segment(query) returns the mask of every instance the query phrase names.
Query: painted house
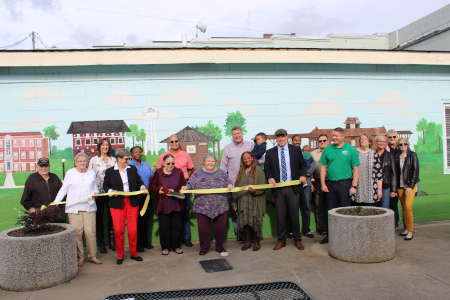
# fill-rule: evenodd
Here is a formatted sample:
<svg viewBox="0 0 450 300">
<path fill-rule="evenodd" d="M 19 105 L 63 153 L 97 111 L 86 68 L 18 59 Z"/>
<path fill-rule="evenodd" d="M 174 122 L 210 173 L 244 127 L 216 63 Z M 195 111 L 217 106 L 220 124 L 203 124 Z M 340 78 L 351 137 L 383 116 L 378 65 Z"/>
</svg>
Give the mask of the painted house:
<svg viewBox="0 0 450 300">
<path fill-rule="evenodd" d="M 125 148 L 125 132 L 129 132 L 130 130 L 126 123 L 122 120 L 109 120 L 105 121 L 94 121 L 72 122 L 66 134 L 72 134 L 73 140 L 73 154 L 74 156 L 80 152 L 85 152 L 90 157 L 97 155 L 97 143 L 103 138 L 108 138 L 111 144 L 112 149 L 116 149 Z"/>
<path fill-rule="evenodd" d="M 187 126 L 179 132 L 175 133 L 179 139 L 181 149 L 189 154 L 194 164 L 194 168 L 197 170 L 203 167 L 203 159 L 206 154 L 208 154 L 209 149 L 208 146 L 209 142 L 213 142 L 212 143 L 213 154 L 216 155 L 215 148 L 216 150 L 215 144 L 218 143 L 218 163 L 220 163 L 220 141 L 200 132 L 199 131 L 188 126 Z M 167 143 L 167 150 L 171 149 L 170 148 L 169 141 L 170 136 L 160 142 L 161 143 Z"/>
<path fill-rule="evenodd" d="M 0 172 L 7 174 L 12 174 L 16 172 L 31 172 L 36 170 L 36 164 L 39 158 L 44 157 L 49 157 L 49 152 L 48 139 L 43 136 L 41 132 L 18 132 L 0 133 Z"/>
</svg>

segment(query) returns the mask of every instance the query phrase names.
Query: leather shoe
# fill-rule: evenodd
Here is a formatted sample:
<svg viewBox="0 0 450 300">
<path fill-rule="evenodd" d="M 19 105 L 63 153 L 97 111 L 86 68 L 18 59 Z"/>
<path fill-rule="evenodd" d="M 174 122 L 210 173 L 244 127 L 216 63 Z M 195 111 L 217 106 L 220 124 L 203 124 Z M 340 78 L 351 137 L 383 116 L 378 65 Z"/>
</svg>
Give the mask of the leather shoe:
<svg viewBox="0 0 450 300">
<path fill-rule="evenodd" d="M 286 244 L 284 243 L 278 243 L 273 249 L 273 250 L 277 250 L 281 249 L 281 248 L 286 246 Z"/>
<path fill-rule="evenodd" d="M 121 259 L 117 259 L 116 263 L 117 265 L 121 265 L 123 262 L 123 258 Z"/>
<path fill-rule="evenodd" d="M 244 244 L 241 249 L 243 251 L 244 251 L 250 248 L 251 247 L 251 243 L 249 241 L 248 243 Z"/>
<path fill-rule="evenodd" d="M 104 243 L 99 243 L 99 249 L 100 253 L 107 253 L 107 251 Z"/>
<path fill-rule="evenodd" d="M 324 239 L 319 242 L 319 244 L 324 244 L 328 243 L 328 237 L 327 235 Z"/>
<path fill-rule="evenodd" d="M 193 245 L 190 239 L 185 239 L 184 243 L 186 247 L 192 247 Z"/>
<path fill-rule="evenodd" d="M 137 252 L 144 252 L 145 251 L 144 247 L 137 247 Z"/>
<path fill-rule="evenodd" d="M 80 266 L 82 266 L 84 262 L 84 261 L 80 259 L 80 261 L 79 259 L 77 265 Z"/>
<path fill-rule="evenodd" d="M 144 260 L 139 256 L 133 257 L 132 257 L 130 255 L 130 259 L 140 262 Z"/>
<path fill-rule="evenodd" d="M 91 262 L 95 264 L 102 264 L 102 262 L 96 258 L 91 258 L 90 261 Z"/>
<path fill-rule="evenodd" d="M 301 242 L 296 242 L 295 244 L 298 250 L 304 250 L 304 247 Z"/>
<path fill-rule="evenodd" d="M 153 249 L 154 247 L 151 243 L 147 242 L 145 243 L 144 244 L 144 248 L 149 249 Z"/>
<path fill-rule="evenodd" d="M 410 237 L 412 238 L 409 238 L 405 237 L 405 240 L 409 241 L 413 239 L 413 236 Z"/>
</svg>

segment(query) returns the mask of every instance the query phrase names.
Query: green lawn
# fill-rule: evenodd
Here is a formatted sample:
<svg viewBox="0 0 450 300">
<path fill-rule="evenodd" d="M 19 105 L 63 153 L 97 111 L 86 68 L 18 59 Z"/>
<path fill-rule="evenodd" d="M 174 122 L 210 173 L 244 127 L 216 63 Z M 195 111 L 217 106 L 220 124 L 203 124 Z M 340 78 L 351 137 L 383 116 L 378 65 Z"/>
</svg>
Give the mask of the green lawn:
<svg viewBox="0 0 450 300">
<path fill-rule="evenodd" d="M 449 175 L 443 175 L 443 159 L 442 154 L 433 154 L 429 155 L 419 155 L 420 169 L 420 180 L 419 189 L 424 191 L 429 196 L 420 196 L 415 198 L 413 208 L 414 218 L 415 222 L 420 222 L 450 219 L 450 184 L 448 184 Z M 24 189 L 0 189 L 0 231 L 14 227 L 17 216 L 17 210 L 23 209 L 19 202 Z M 267 203 L 267 213 L 264 219 L 263 231 L 264 235 L 276 235 L 276 219 L 275 210 L 269 202 Z M 154 207 L 152 206 L 152 211 L 153 219 L 149 223 L 149 227 L 152 233 L 152 242 L 159 242 L 158 223 L 157 217 L 154 213 Z M 62 164 L 59 159 L 51 160 L 51 171 L 62 177 Z M 193 241 L 198 239 L 197 225 L 195 214 L 191 212 L 190 218 L 191 222 L 192 237 Z M 15 173 L 14 178 L 16 185 L 23 185 L 29 173 Z M 227 227 L 228 237 L 233 239 L 234 235 L 231 218 L 228 218 Z M 145 157 L 151 165 L 156 163 L 158 156 L 154 155 Z M 66 163 L 66 171 L 73 166 L 73 160 Z M 314 216 L 311 216 L 311 230 L 315 230 Z M 5 176 L 1 172 L 0 179 L 4 181 Z M 270 193 L 268 193 L 267 200 L 270 201 Z M 401 206 L 399 202 L 399 210 L 401 213 Z"/>
</svg>

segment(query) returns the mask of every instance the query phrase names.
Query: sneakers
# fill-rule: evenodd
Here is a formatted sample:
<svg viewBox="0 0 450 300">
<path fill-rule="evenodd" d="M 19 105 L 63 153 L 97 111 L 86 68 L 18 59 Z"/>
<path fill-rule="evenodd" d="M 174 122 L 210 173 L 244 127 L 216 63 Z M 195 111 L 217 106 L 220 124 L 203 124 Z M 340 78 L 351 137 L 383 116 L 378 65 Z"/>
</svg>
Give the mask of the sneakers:
<svg viewBox="0 0 450 300">
<path fill-rule="evenodd" d="M 229 256 L 229 254 L 223 247 L 220 251 L 216 250 L 218 252 L 219 252 L 221 257 L 225 257 Z"/>
<path fill-rule="evenodd" d="M 309 238 L 314 238 L 314 235 L 310 232 L 305 233 L 307 234 L 303 234 Z"/>
</svg>

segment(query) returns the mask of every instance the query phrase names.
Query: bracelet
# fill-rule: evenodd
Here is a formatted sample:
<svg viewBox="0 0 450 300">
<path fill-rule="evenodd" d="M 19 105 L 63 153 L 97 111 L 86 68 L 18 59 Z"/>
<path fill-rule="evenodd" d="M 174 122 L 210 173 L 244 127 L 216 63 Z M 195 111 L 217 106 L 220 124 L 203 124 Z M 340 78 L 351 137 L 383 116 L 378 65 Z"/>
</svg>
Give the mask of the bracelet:
<svg viewBox="0 0 450 300">
<path fill-rule="evenodd" d="M 357 190 L 358 189 L 357 186 L 351 186 L 351 187 L 356 189 Z"/>
</svg>

